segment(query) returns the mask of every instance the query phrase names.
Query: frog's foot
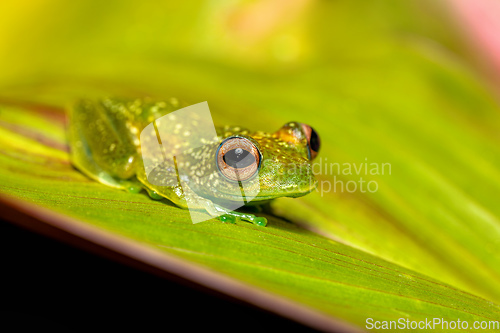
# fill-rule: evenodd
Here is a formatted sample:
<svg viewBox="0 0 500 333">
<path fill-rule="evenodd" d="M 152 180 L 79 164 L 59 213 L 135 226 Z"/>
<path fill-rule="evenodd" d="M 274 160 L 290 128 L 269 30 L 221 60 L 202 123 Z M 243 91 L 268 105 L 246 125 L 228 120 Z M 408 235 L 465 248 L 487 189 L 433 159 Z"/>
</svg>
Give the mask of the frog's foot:
<svg viewBox="0 0 500 333">
<path fill-rule="evenodd" d="M 209 214 L 211 217 L 216 218 L 223 222 L 230 223 L 234 223 L 239 220 L 247 221 L 259 226 L 266 226 L 267 222 L 266 218 L 256 216 L 251 214 L 233 211 L 214 203 L 210 200 L 199 196 L 186 185 L 182 186 L 183 198 L 185 200 L 177 200 L 181 197 L 177 196 L 167 197 L 172 201 L 179 206 L 188 209 L 202 210 Z"/>
<path fill-rule="evenodd" d="M 217 219 L 221 221 L 221 222 L 235 224 L 237 219 L 236 217 L 228 214 L 223 214 L 225 215 L 218 216 Z"/>
<path fill-rule="evenodd" d="M 217 217 L 221 222 L 230 223 L 236 223 L 237 220 L 242 220 L 247 221 L 259 226 L 266 226 L 267 224 L 267 219 L 263 217 L 258 217 L 252 214 L 237 212 L 233 211 L 229 211 L 224 214 Z"/>
</svg>

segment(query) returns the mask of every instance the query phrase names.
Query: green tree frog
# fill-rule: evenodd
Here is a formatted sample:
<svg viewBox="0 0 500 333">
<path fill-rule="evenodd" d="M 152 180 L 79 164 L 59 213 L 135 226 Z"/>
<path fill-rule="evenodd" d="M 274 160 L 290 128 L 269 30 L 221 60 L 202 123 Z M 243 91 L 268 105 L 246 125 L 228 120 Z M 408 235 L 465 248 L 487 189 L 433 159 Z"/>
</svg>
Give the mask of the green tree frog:
<svg viewBox="0 0 500 333">
<path fill-rule="evenodd" d="M 68 138 L 71 149 L 71 160 L 74 166 L 89 177 L 111 187 L 137 193 L 144 189 L 152 199 L 159 200 L 165 198 L 182 208 L 197 209 L 226 222 L 233 223 L 237 220 L 245 220 L 261 226 L 267 225 L 267 219 L 248 213 L 228 209 L 226 203 L 234 199 L 234 194 L 224 190 L 224 184 L 243 184 L 248 188 L 258 188 L 258 193 L 245 205 L 260 205 L 278 197 L 300 197 L 316 189 L 317 182 L 312 172 L 311 161 L 317 156 L 320 146 L 319 136 L 313 128 L 303 123 L 289 122 L 274 133 L 250 130 L 235 126 L 216 127 L 215 144 L 208 144 L 203 150 L 187 154 L 183 163 L 189 166 L 186 178 L 197 175 L 196 182 L 181 185 L 178 170 L 166 165 L 155 168 L 154 182 L 150 181 L 152 176 L 146 174 L 141 149 L 141 132 L 156 119 L 186 106 L 173 98 L 161 101 L 145 98 L 131 100 L 106 98 L 97 100 L 81 100 L 69 110 L 68 129 Z M 177 142 L 178 137 L 162 137 L 163 141 Z M 194 135 L 185 131 L 183 135 Z"/>
</svg>

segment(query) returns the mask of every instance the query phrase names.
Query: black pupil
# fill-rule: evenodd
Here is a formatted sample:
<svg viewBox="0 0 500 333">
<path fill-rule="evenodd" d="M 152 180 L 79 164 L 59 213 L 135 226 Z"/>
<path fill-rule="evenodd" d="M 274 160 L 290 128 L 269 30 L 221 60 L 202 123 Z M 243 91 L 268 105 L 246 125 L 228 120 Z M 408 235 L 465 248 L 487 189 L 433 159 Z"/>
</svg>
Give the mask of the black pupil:
<svg viewBox="0 0 500 333">
<path fill-rule="evenodd" d="M 248 151 L 241 148 L 236 148 L 225 153 L 223 157 L 224 162 L 231 167 L 236 168 L 244 168 L 251 165 L 255 162 L 255 157 Z"/>
<path fill-rule="evenodd" d="M 320 142 L 319 137 L 315 130 L 311 128 L 310 147 L 311 150 L 315 152 L 318 152 L 320 147 Z"/>
</svg>

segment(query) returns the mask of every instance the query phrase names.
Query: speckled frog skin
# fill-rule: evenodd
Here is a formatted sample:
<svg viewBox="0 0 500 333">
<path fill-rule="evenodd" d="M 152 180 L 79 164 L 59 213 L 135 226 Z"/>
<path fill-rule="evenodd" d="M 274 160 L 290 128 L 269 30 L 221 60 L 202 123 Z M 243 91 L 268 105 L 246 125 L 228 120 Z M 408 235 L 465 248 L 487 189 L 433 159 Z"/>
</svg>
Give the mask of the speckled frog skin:
<svg viewBox="0 0 500 333">
<path fill-rule="evenodd" d="M 226 222 L 234 222 L 241 219 L 264 227 L 267 222 L 265 218 L 228 209 L 230 203 L 241 197 L 241 191 L 234 191 L 244 184 L 245 191 L 254 190 L 255 195 L 248 204 L 258 205 L 279 197 L 298 197 L 313 191 L 317 184 L 311 169 L 311 162 L 319 151 L 319 136 L 310 126 L 295 122 L 288 123 L 274 133 L 247 130 L 241 127 L 216 127 L 216 137 L 201 149 L 184 152 L 180 166 L 157 161 L 153 171 L 146 175 L 141 149 L 140 134 L 153 121 L 185 106 L 173 98 L 161 101 L 146 98 L 133 100 L 109 99 L 83 100 L 75 104 L 69 111 L 68 128 L 68 137 L 71 149 L 71 159 L 74 166 L 89 177 L 106 185 L 134 193 L 146 190 L 151 198 L 158 200 L 165 198 L 182 208 L 197 209 Z M 181 187 L 177 166 L 187 171 L 182 177 L 184 181 Z M 165 138 L 171 142 L 182 141 L 182 137 Z M 185 131 L 182 135 L 197 135 Z M 183 123 L 175 125 L 181 129 Z"/>
</svg>

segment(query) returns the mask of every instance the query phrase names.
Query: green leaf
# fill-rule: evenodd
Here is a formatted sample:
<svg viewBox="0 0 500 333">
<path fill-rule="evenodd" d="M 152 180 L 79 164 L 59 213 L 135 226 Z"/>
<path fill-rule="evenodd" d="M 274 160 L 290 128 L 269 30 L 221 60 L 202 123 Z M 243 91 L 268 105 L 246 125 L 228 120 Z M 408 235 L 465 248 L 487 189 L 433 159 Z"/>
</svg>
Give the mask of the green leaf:
<svg viewBox="0 0 500 333">
<path fill-rule="evenodd" d="M 458 36 L 434 2 L 400 2 L 370 1 L 303 2 L 305 7 L 288 11 L 267 8 L 273 15 L 265 30 L 244 22 L 262 22 L 251 4 L 170 4 L 161 6 L 118 1 L 100 2 L 53 3 L 28 9 L 4 5 L 10 14 L 0 24 L 0 59 L 0 191 L 7 206 L 60 228 L 158 267 L 321 329 L 329 325 L 342 331 L 344 322 L 364 329 L 366 317 L 382 320 L 441 318 L 448 320 L 499 320 L 500 292 L 500 205 L 500 146 L 500 108 L 485 80 L 480 76 Z M 178 97 L 192 104 L 207 100 L 216 124 L 232 124 L 272 132 L 288 121 L 300 121 L 315 127 L 323 143 L 316 168 L 320 182 L 319 190 L 299 199 L 279 199 L 274 202 L 275 216 L 269 216 L 268 228 L 260 228 L 247 223 L 231 225 L 213 221 L 192 225 L 187 212 L 164 202 L 154 202 L 145 195 L 130 195 L 90 181 L 69 164 L 64 129 L 64 109 L 76 98 L 104 95 Z M 377 184 L 377 192 L 347 191 L 345 186 L 361 179 Z M 370 172 L 371 163 L 391 165 L 383 174 Z M 367 172 L 346 172 L 345 164 L 363 167 L 367 162 Z"/>
<path fill-rule="evenodd" d="M 342 243 L 336 242 L 274 216 L 269 216 L 269 226 L 264 228 L 243 222 L 233 225 L 213 220 L 203 223 L 191 224 L 188 212 L 164 202 L 151 201 L 146 194 L 134 195 L 108 188 L 86 178 L 71 166 L 64 143 L 64 127 L 60 117 L 58 123 L 47 121 L 44 115 L 24 108 L 5 107 L 1 108 L 0 147 L 0 180 L 2 193 L 23 200 L 17 205 L 27 202 L 46 207 L 68 216 L 58 227 L 100 243 L 92 227 L 90 233 L 78 232 L 79 220 L 100 230 L 106 230 L 111 235 L 119 234 L 146 246 L 219 273 L 216 277 L 228 276 L 249 286 L 285 298 L 333 318 L 339 318 L 362 327 L 367 316 L 378 320 L 396 320 L 401 317 L 413 320 L 436 317 L 452 320 L 456 318 L 469 321 L 497 319 L 500 313 L 498 305 L 411 270 L 404 268 Z M 326 325 L 339 325 L 332 321 L 313 321 L 314 315 L 297 318 L 311 325 L 324 329 Z M 202 273 L 198 276 L 184 276 L 214 288 L 222 288 Z M 273 298 L 262 304 L 246 295 L 223 289 L 222 290 L 273 310 Z M 35 207 L 27 206 L 29 213 L 51 222 L 54 218 Z M 166 269 L 172 269 L 168 255 L 157 259 L 166 263 Z M 141 250 L 124 252 L 140 257 Z M 113 241 L 103 244 L 113 249 Z"/>
</svg>

